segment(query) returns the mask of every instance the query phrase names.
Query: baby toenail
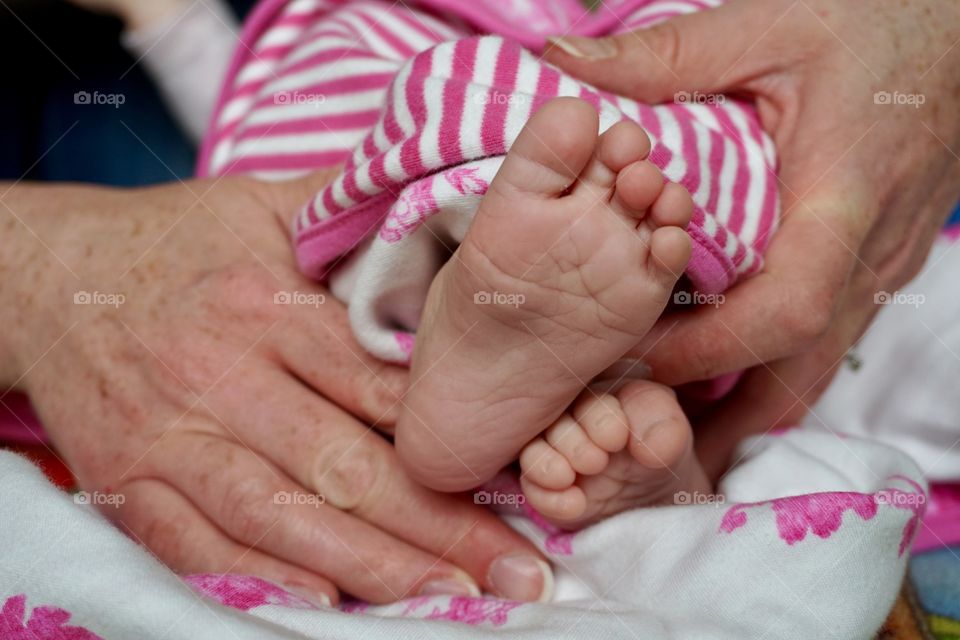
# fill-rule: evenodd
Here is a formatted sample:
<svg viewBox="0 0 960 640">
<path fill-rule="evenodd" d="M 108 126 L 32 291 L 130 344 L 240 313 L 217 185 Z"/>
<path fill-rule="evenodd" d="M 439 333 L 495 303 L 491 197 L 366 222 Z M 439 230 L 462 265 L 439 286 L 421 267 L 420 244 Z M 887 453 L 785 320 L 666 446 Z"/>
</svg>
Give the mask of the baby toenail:
<svg viewBox="0 0 960 640">
<path fill-rule="evenodd" d="M 489 581 L 497 595 L 511 600 L 544 602 L 550 599 L 553 589 L 553 576 L 552 571 L 547 563 L 540 559 L 530 555 L 512 555 L 499 558 L 491 565 L 488 577 Z"/>
</svg>

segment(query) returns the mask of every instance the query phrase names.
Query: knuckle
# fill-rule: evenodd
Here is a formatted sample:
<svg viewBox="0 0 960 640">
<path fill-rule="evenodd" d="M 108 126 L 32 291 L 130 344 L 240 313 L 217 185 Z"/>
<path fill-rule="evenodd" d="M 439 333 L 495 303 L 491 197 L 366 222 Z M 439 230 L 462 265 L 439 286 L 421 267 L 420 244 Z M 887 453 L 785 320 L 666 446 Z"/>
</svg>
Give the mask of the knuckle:
<svg viewBox="0 0 960 640">
<path fill-rule="evenodd" d="M 671 73 L 678 73 L 682 68 L 683 61 L 682 46 L 683 40 L 678 22 L 679 18 L 663 22 L 647 30 L 641 32 L 643 42 L 656 56 L 662 63 L 660 68 Z"/>
<path fill-rule="evenodd" d="M 795 342 L 798 347 L 808 347 L 820 341 L 830 329 L 833 319 L 836 295 L 830 292 L 815 291 L 807 296 L 805 300 L 798 303 L 788 303 L 787 311 L 784 315 L 784 323 L 789 337 Z"/>
<path fill-rule="evenodd" d="M 690 381 L 697 381 L 708 380 L 725 372 L 722 368 L 721 363 L 712 353 L 709 349 L 699 349 L 688 353 L 687 357 L 691 371 L 695 372 L 695 376 Z"/>
<path fill-rule="evenodd" d="M 328 504 L 344 511 L 365 511 L 373 508 L 372 498 L 380 495 L 379 488 L 382 476 L 383 460 L 376 447 L 364 441 L 337 439 L 330 442 L 319 451 L 314 472 L 314 488 L 322 494 Z M 379 437 L 368 431 L 367 437 Z"/>
<path fill-rule="evenodd" d="M 353 389 L 358 393 L 358 403 L 360 411 L 370 420 L 380 422 L 399 402 L 398 395 L 388 382 L 389 366 L 379 363 L 372 365 L 372 372 L 363 367 L 357 374 L 358 380 L 354 381 Z"/>
<path fill-rule="evenodd" d="M 173 322 L 170 326 L 162 328 L 160 334 L 154 339 L 153 348 L 163 366 L 153 367 L 150 374 L 159 386 L 165 396 L 181 403 L 185 398 L 193 398 L 192 393 L 208 390 L 223 373 L 225 367 L 223 363 L 222 342 L 207 334 L 203 327 Z"/>
<path fill-rule="evenodd" d="M 249 478 L 228 488 L 224 497 L 222 506 L 223 524 L 237 539 L 249 543 L 258 540 L 279 518 L 275 497 L 275 486 L 265 478 Z"/>
<path fill-rule="evenodd" d="M 148 549 L 161 560 L 175 570 L 189 570 L 188 558 L 189 550 L 195 547 L 191 540 L 190 526 L 183 520 L 158 517 L 149 521 L 143 528 L 139 538 Z"/>
<path fill-rule="evenodd" d="M 206 304 L 206 308 L 217 317 L 226 315 L 231 318 L 259 319 L 266 322 L 272 322 L 280 317 L 285 307 L 275 303 L 275 295 L 279 292 L 276 281 L 263 265 L 256 263 L 236 263 L 219 269 L 206 275 L 202 283 L 203 294 L 202 298 Z"/>
<path fill-rule="evenodd" d="M 715 337 L 692 336 L 682 354 L 683 373 L 679 380 L 658 380 L 662 382 L 673 384 L 679 384 L 710 379 L 725 372 L 723 367 L 725 363 L 724 359 L 718 355 Z"/>
</svg>

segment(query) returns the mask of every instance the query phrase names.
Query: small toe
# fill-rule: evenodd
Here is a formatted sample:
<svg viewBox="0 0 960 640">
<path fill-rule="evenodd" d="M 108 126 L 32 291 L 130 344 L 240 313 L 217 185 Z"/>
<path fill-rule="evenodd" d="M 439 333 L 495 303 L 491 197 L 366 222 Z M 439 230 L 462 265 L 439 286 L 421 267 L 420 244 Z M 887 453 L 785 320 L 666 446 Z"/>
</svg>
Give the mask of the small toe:
<svg viewBox="0 0 960 640">
<path fill-rule="evenodd" d="M 524 447 L 520 455 L 521 477 L 528 478 L 533 482 L 546 489 L 561 490 L 571 486 L 576 481 L 576 473 L 565 457 L 557 451 L 541 437 L 538 437 Z"/>
<path fill-rule="evenodd" d="M 591 475 L 601 472 L 605 469 L 608 462 L 608 456 L 605 451 L 592 442 L 586 431 L 568 414 L 563 414 L 544 434 L 546 441 L 557 451 L 566 458 L 570 465 L 577 473 Z"/>
<path fill-rule="evenodd" d="M 598 396 L 588 393 L 582 395 L 574 404 L 572 413 L 574 418 L 585 431 L 592 442 L 605 451 L 611 453 L 622 450 L 626 446 L 630 433 L 627 418 L 618 399 L 612 395 L 606 394 Z"/>
<path fill-rule="evenodd" d="M 610 127 L 599 137 L 593 157 L 580 177 L 580 184 L 592 185 L 601 189 L 610 189 L 614 187 L 619 172 L 629 165 L 644 159 L 648 156 L 651 146 L 650 140 L 643 128 L 633 121 L 624 120 Z"/>
<path fill-rule="evenodd" d="M 650 249 L 648 261 L 648 267 L 653 275 L 659 280 L 664 287 L 671 289 L 683 273 L 690 259 L 692 250 L 692 244 L 690 236 L 682 229 L 678 227 L 662 227 L 655 230 L 650 237 Z"/>
<path fill-rule="evenodd" d="M 632 456 L 645 467 L 652 469 L 673 468 L 692 454 L 693 436 L 691 426 L 677 400 L 675 393 L 668 387 L 649 381 L 639 381 L 627 385 L 618 395 L 630 424 L 631 437 L 628 446 Z"/>
<path fill-rule="evenodd" d="M 648 219 L 651 224 L 656 227 L 674 226 L 682 228 L 686 228 L 692 216 L 694 205 L 691 196 L 683 186 L 675 183 L 666 183 L 660 195 L 650 207 Z"/>
<path fill-rule="evenodd" d="M 522 478 L 521 485 L 524 495 L 531 506 L 544 516 L 552 520 L 569 521 L 580 517 L 587 510 L 587 498 L 583 491 L 577 486 L 572 486 L 560 491 L 555 491 L 543 488 L 534 483 Z"/>
<path fill-rule="evenodd" d="M 630 164 L 620 171 L 617 177 L 616 186 L 613 202 L 623 215 L 638 219 L 644 217 L 651 206 L 655 203 L 662 193 L 665 185 L 664 177 L 659 169 L 649 161 L 644 160 Z"/>
</svg>

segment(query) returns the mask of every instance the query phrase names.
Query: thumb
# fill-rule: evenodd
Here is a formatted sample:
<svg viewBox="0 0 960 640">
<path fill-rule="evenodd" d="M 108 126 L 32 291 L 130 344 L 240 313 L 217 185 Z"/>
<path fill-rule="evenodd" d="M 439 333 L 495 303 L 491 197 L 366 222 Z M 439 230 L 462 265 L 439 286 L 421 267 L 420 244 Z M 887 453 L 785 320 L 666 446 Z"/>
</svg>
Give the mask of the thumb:
<svg viewBox="0 0 960 640">
<path fill-rule="evenodd" d="M 734 88 L 743 89 L 750 80 L 772 71 L 776 57 L 763 46 L 785 14 L 778 3 L 750 0 L 739 0 L 717 8 L 676 17 L 651 27 L 604 38 L 564 36 L 550 38 L 542 58 L 574 76 L 604 90 L 652 104 L 674 101 L 676 93 L 684 91 L 720 92 Z"/>
</svg>

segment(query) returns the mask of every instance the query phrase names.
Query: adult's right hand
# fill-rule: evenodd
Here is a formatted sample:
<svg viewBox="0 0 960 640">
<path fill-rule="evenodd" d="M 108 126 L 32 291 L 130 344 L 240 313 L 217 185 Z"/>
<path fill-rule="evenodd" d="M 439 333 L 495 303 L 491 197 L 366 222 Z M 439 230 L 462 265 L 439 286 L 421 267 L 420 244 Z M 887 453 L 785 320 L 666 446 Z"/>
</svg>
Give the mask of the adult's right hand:
<svg viewBox="0 0 960 640">
<path fill-rule="evenodd" d="M 405 371 L 374 361 L 353 341 L 343 306 L 296 271 L 286 231 L 289 216 L 330 178 L 321 174 L 297 182 L 273 185 L 239 177 L 125 191 L 76 186 L 0 185 L 2 291 L 0 295 L 0 384 L 26 390 L 55 444 L 85 490 L 124 496 L 120 506 L 106 505 L 102 510 L 179 573 L 254 573 L 321 601 L 338 599 L 338 588 L 375 603 L 420 594 L 472 594 L 481 588 L 511 599 L 534 600 L 550 587 L 547 567 L 532 545 L 488 511 L 459 496 L 437 494 L 413 483 L 404 473 L 390 443 L 366 425 L 391 425 L 407 382 Z"/>
</svg>

